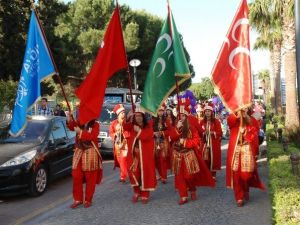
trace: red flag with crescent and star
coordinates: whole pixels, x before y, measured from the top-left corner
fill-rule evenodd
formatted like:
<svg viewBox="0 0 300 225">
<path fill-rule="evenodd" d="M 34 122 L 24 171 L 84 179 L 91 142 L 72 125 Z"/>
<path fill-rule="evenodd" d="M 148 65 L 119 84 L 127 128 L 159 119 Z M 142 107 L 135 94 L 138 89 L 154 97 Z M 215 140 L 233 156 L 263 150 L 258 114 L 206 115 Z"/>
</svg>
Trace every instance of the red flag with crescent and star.
<svg viewBox="0 0 300 225">
<path fill-rule="evenodd" d="M 114 74 L 122 69 L 128 69 L 127 58 L 124 43 L 118 5 L 117 5 L 114 11 L 106 31 L 95 61 L 89 73 L 85 79 L 76 91 L 76 94 L 80 100 L 79 115 L 78 119 L 80 124 L 84 124 L 90 120 L 97 119 L 100 115 L 108 79 L 111 78 Z"/>
<path fill-rule="evenodd" d="M 250 48 L 249 29 L 250 27 L 248 17 L 249 12 L 248 5 L 246 0 L 242 0 L 231 25 L 224 41 L 213 69 L 211 79 L 217 93 L 218 93 L 227 109 L 232 112 L 238 111 L 240 109 L 245 108 L 251 105 L 253 97 L 252 94 L 252 83 L 250 57 Z"/>
</svg>

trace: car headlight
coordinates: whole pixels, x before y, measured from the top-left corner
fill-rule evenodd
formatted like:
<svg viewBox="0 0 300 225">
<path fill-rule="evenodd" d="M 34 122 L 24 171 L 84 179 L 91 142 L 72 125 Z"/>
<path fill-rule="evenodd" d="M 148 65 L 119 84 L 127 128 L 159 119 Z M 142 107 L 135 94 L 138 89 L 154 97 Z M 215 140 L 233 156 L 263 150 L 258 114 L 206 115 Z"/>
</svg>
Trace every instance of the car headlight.
<svg viewBox="0 0 300 225">
<path fill-rule="evenodd" d="M 30 151 L 17 156 L 1 165 L 0 167 L 5 167 L 19 165 L 27 162 L 33 159 L 35 156 L 37 152 L 37 150 L 32 150 Z"/>
</svg>

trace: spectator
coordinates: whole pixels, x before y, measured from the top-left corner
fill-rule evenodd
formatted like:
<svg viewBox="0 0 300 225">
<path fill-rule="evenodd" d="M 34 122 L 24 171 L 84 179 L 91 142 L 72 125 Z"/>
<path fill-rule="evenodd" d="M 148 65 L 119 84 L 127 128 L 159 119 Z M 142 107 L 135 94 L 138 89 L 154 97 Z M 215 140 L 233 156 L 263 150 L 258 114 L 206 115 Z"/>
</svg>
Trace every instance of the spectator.
<svg viewBox="0 0 300 225">
<path fill-rule="evenodd" d="M 49 116 L 53 115 L 53 112 L 51 108 L 49 107 L 48 106 L 48 102 L 47 98 L 43 97 L 41 100 L 41 105 L 38 109 L 38 115 Z"/>
<path fill-rule="evenodd" d="M 61 116 L 66 117 L 66 115 L 64 111 L 63 109 L 62 111 L 60 104 L 57 104 L 55 110 L 54 111 L 54 115 L 57 116 Z"/>
</svg>

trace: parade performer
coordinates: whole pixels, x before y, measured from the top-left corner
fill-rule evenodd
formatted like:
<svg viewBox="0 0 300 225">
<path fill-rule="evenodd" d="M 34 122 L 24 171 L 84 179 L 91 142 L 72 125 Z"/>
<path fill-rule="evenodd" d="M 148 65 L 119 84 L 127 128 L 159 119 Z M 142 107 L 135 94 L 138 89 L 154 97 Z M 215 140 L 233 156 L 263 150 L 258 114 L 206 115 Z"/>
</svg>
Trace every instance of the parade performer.
<svg viewBox="0 0 300 225">
<path fill-rule="evenodd" d="M 200 123 L 203 119 L 204 117 L 204 113 L 203 108 L 201 104 L 197 103 L 196 108 L 195 106 L 196 113 L 196 117 L 198 121 L 199 125 Z"/>
<path fill-rule="evenodd" d="M 173 126 L 175 126 L 176 120 L 176 118 L 173 113 L 173 108 L 172 108 L 168 105 L 166 108 L 166 122 L 168 127 Z"/>
<path fill-rule="evenodd" d="M 214 108 L 212 103 L 206 103 L 204 106 L 204 116 L 203 120 L 201 120 L 200 124 L 202 136 L 201 151 L 203 160 L 205 161 L 208 167 L 211 172 L 214 179 L 216 179 L 216 171 L 221 169 L 221 148 L 222 130 L 220 121 L 214 117 Z"/>
<path fill-rule="evenodd" d="M 156 167 L 158 171 L 159 175 L 159 180 L 164 184 L 166 183 L 167 179 L 167 171 L 170 167 L 169 146 L 169 137 L 164 135 L 164 131 L 166 131 L 168 126 L 167 125 L 166 118 L 164 114 L 165 109 L 165 105 L 163 105 L 159 108 L 158 112 L 158 116 L 157 117 L 153 117 L 153 120 L 151 121 L 154 133 L 155 147 L 155 157 Z"/>
<path fill-rule="evenodd" d="M 175 128 L 168 130 L 169 134 L 173 142 L 172 151 L 173 149 L 172 160 L 172 171 L 175 176 L 175 188 L 178 190 L 180 198 L 179 203 L 180 205 L 184 204 L 188 202 L 188 191 L 190 191 L 192 200 L 197 200 L 196 190 L 196 186 L 215 186 L 215 182 L 212 177 L 205 163 L 201 158 L 197 151 L 199 151 L 199 143 L 200 139 L 197 131 L 193 125 L 192 127 L 188 117 L 190 114 L 190 109 L 188 105 L 180 105 L 180 119 L 177 123 Z"/>
<path fill-rule="evenodd" d="M 120 170 L 120 177 L 119 181 L 122 182 L 126 182 L 127 174 L 127 159 L 128 147 L 126 137 L 126 133 L 128 133 L 124 131 L 123 125 L 126 121 L 125 120 L 125 109 L 123 105 L 122 104 L 118 104 L 114 107 L 113 111 L 117 114 L 117 119 L 111 122 L 109 130 L 109 134 L 113 142 L 114 164 L 114 168 L 119 166 Z"/>
<path fill-rule="evenodd" d="M 98 147 L 99 123 L 94 120 L 92 120 L 87 123 L 83 125 L 78 125 L 78 123 L 71 119 L 72 115 L 67 117 L 67 125 L 69 129 L 76 132 L 76 139 L 72 165 L 73 189 L 73 197 L 74 201 L 72 205 L 69 206 L 72 208 L 76 208 L 83 203 L 86 209 L 91 206 L 96 184 L 100 184 L 102 177 L 102 159 Z M 84 181 L 86 183 L 85 188 L 85 196 L 83 196 L 83 185 Z"/>
<path fill-rule="evenodd" d="M 157 183 L 156 179 L 155 170 L 154 145 L 153 132 L 153 128 L 147 122 L 146 116 L 144 111 L 137 104 L 134 114 L 130 117 L 131 121 L 123 125 L 125 131 L 128 131 L 128 135 L 127 139 L 128 149 L 127 161 L 129 178 L 134 191 L 134 194 L 132 198 L 132 202 L 136 203 L 140 197 L 143 203 L 147 204 L 150 196 L 150 191 L 154 191 Z"/>
<path fill-rule="evenodd" d="M 230 134 L 228 150 L 227 154 L 226 177 L 226 184 L 228 188 L 233 188 L 235 198 L 237 206 L 241 207 L 245 202 L 249 200 L 249 188 L 252 187 L 259 188 L 263 190 L 266 189 L 264 185 L 260 180 L 257 169 L 256 159 L 258 154 L 258 128 L 256 119 L 248 115 L 245 110 L 241 110 L 234 114 L 230 114 L 227 120 L 230 130 Z"/>
</svg>

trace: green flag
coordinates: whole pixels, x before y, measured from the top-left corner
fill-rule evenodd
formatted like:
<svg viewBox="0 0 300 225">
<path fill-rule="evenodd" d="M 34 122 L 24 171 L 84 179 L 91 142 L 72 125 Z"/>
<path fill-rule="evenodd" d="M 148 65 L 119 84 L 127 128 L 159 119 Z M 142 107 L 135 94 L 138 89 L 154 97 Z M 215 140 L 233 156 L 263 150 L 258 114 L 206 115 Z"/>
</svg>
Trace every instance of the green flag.
<svg viewBox="0 0 300 225">
<path fill-rule="evenodd" d="M 179 85 L 186 80 L 190 78 L 190 73 L 188 65 L 179 36 L 172 14 L 168 12 L 168 16 L 164 23 L 158 39 L 147 75 L 143 94 L 142 99 L 141 106 L 148 112 L 152 115 L 156 116 L 158 109 L 162 104 L 175 89 L 176 87 L 176 78 Z"/>
</svg>

